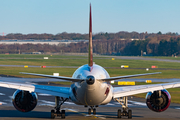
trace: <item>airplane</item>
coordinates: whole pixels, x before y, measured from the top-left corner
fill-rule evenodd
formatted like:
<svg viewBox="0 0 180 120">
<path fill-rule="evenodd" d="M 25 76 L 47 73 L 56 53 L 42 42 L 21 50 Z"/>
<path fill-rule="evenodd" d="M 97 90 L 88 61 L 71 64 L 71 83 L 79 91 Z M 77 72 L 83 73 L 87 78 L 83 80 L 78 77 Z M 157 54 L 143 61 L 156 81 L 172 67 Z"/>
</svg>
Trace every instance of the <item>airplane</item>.
<svg viewBox="0 0 180 120">
<path fill-rule="evenodd" d="M 59 79 L 73 82 L 70 87 L 50 86 L 46 85 L 28 84 L 22 83 L 8 82 L 0 81 L 0 87 L 3 87 L 17 89 L 14 93 L 12 98 L 12 102 L 15 108 L 19 111 L 23 112 L 27 112 L 31 111 L 36 107 L 38 100 L 37 93 L 42 93 L 49 94 L 55 97 L 55 108 L 51 112 L 51 118 L 60 117 L 64 119 L 65 117 L 65 110 L 61 110 L 61 107 L 68 99 L 78 105 L 82 105 L 85 107 L 89 107 L 88 114 L 96 115 L 96 108 L 100 105 L 104 105 L 108 104 L 112 100 L 117 101 L 122 106 L 122 110 L 118 108 L 117 114 L 117 118 L 121 118 L 123 116 L 128 117 L 130 120 L 132 117 L 132 110 L 128 108 L 128 96 L 129 96 L 141 93 L 147 93 L 146 98 L 146 103 L 149 109 L 156 112 L 161 112 L 166 110 L 169 106 L 171 101 L 171 97 L 169 93 L 166 89 L 171 88 L 180 87 L 180 82 L 168 83 L 162 84 L 144 85 L 132 86 L 114 87 L 108 82 L 115 80 L 119 80 L 119 79 L 135 77 L 147 75 L 159 74 L 160 72 L 130 75 L 111 77 L 106 70 L 102 67 L 98 65 L 93 62 L 92 34 L 92 23 L 91 8 L 90 4 L 89 33 L 89 47 L 88 64 L 83 65 L 77 69 L 71 77 L 57 76 L 41 74 L 20 72 L 23 74 L 40 76 Z"/>
</svg>

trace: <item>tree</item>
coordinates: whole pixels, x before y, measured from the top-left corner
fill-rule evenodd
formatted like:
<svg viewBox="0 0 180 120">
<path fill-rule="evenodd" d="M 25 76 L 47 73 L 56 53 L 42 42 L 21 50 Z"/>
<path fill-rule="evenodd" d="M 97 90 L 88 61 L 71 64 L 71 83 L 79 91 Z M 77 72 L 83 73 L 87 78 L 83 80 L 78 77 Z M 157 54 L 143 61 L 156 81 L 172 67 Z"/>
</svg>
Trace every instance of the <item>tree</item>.
<svg viewBox="0 0 180 120">
<path fill-rule="evenodd" d="M 161 35 L 162 35 L 161 31 L 160 31 L 156 34 Z"/>
</svg>

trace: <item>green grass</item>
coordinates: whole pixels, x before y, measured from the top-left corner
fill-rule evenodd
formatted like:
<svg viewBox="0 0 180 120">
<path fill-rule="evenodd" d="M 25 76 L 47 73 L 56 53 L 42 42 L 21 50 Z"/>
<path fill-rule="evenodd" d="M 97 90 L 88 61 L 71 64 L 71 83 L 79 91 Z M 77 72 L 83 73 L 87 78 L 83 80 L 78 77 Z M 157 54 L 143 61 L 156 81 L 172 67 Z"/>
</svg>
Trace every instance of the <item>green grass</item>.
<svg viewBox="0 0 180 120">
<path fill-rule="evenodd" d="M 17 77 L 32 78 L 37 78 L 37 76 L 27 75 L 21 74 L 18 72 L 24 72 L 37 73 L 46 74 L 53 75 L 53 73 L 58 73 L 62 76 L 66 76 L 71 77 L 74 72 L 77 69 L 73 68 L 31 68 L 15 67 L 0 67 L 0 74 L 7 75 L 9 75 Z"/>
<path fill-rule="evenodd" d="M 173 69 L 180 69 L 180 63 L 164 62 L 156 61 L 136 60 L 125 60 L 119 59 L 111 60 L 111 57 L 107 57 L 103 60 L 101 56 L 99 57 L 94 57 L 94 61 L 95 63 L 100 65 L 103 67 L 121 67 L 121 65 L 129 65 L 129 69 L 120 69 L 106 68 L 111 77 L 116 76 L 127 75 L 144 73 L 157 72 L 162 72 L 162 74 L 145 76 L 139 77 L 140 78 L 180 78 L 180 70 L 170 70 Z M 30 66 L 28 65 L 43 66 L 76 66 L 78 67 L 82 65 L 87 64 L 88 61 L 85 56 L 75 56 L 55 55 L 52 56 L 48 55 L 0 55 L 0 58 L 7 56 L 11 59 L 0 59 L 0 65 L 25 65 Z M 18 77 L 33 77 L 35 76 L 31 76 L 19 74 L 19 72 L 29 72 L 47 74 L 53 74 L 54 72 L 58 72 L 62 76 L 72 76 L 72 75 L 76 69 L 72 68 L 36 68 L 6 67 L 0 67 L 0 74 L 17 76 Z M 145 68 L 150 68 L 153 64 L 154 65 L 158 66 L 158 68 L 164 68 L 169 70 L 161 70 L 151 69 L 148 71 L 146 71 Z M 44 56 L 49 57 L 60 58 L 64 58 L 62 59 L 47 59 L 49 60 L 42 59 Z M 40 59 L 23 59 L 25 58 L 42 58 Z M 144 69 L 133 69 L 135 68 L 144 68 Z M 20 58 L 18 59 L 12 59 L 13 58 Z"/>
<path fill-rule="evenodd" d="M 85 59 L 0 59 L 0 64 L 3 65 L 31 65 L 40 66 L 44 65 L 47 66 L 79 66 L 82 62 L 82 64 L 86 64 L 87 62 L 87 60 Z"/>
</svg>

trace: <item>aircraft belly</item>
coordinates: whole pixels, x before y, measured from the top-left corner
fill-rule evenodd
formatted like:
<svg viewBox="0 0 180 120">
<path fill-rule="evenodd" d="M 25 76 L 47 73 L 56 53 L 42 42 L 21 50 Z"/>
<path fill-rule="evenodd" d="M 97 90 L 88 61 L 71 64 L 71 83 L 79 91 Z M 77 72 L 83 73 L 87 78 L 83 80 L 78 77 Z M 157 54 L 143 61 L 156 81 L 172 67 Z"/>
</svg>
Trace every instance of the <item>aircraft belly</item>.
<svg viewBox="0 0 180 120">
<path fill-rule="evenodd" d="M 104 92 L 102 92 L 106 90 L 94 89 L 88 89 L 84 90 L 80 89 L 77 89 L 77 96 L 76 96 L 79 101 L 85 105 L 98 105 L 102 103 L 102 100 L 103 102 L 106 98 L 106 96 L 104 96 Z"/>
</svg>

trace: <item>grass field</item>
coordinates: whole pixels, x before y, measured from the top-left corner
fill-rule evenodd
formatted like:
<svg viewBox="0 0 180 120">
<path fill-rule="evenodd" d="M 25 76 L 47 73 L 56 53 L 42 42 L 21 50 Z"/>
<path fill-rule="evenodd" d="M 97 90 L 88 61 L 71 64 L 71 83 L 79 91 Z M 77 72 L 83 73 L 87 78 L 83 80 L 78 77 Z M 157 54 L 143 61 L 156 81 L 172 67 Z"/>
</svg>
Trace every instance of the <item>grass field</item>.
<svg viewBox="0 0 180 120">
<path fill-rule="evenodd" d="M 115 76 L 126 75 L 143 73 L 156 72 L 162 72 L 162 74 L 154 75 L 139 77 L 140 78 L 180 78 L 180 67 L 180 63 L 165 62 L 157 61 L 134 60 L 128 60 L 118 59 L 112 60 L 111 57 L 105 57 L 103 60 L 101 56 L 99 57 L 94 57 L 94 62 L 99 65 L 103 67 L 110 67 L 112 68 L 106 68 L 106 69 L 110 75 L 111 76 Z M 0 55 L 0 65 L 25 65 L 30 66 L 28 65 L 41 66 L 76 66 L 78 67 L 84 64 L 87 64 L 88 61 L 86 56 L 68 56 L 62 55 L 64 56 L 56 55 L 52 55 L 54 56 L 48 55 Z M 76 69 L 74 68 L 33 68 L 13 67 L 0 67 L 0 74 L 8 75 L 12 75 L 18 77 L 33 77 L 35 76 L 22 75 L 18 73 L 21 72 L 29 72 L 47 74 L 51 74 L 51 76 L 54 72 L 58 72 L 61 76 L 72 76 L 72 75 Z M 162 69 L 160 70 L 155 69 L 151 69 L 148 71 L 146 71 L 145 68 L 150 68 L 152 65 L 159 66 L 157 67 Z M 122 66 L 120 65 L 129 65 L 129 69 L 118 69 Z M 51 58 L 53 59 L 41 59 L 45 56 Z M 1 59 L 6 57 L 8 58 L 12 58 L 10 59 Z M 40 58 L 38 59 L 30 59 L 32 58 Z M 117 67 L 117 69 L 113 68 L 112 67 Z M 28 58 L 29 59 L 24 59 L 24 58 Z M 140 68 L 141 69 L 136 69 L 136 68 Z M 165 70 L 161 70 L 163 69 L 167 69 Z M 179 70 L 175 70 L 175 69 L 179 69 Z M 19 59 L 14 59 L 17 58 Z"/>
<path fill-rule="evenodd" d="M 16 55 L 0 55 L 0 61 L 0 65 L 32 65 L 43 66 L 41 65 L 50 66 L 80 66 L 87 63 L 87 57 L 83 56 L 68 56 L 52 55 L 54 56 L 46 55 Z M 167 62 L 155 61 L 136 60 L 129 60 L 117 59 L 113 60 L 109 57 L 107 58 L 106 56 L 103 60 L 103 57 L 94 57 L 94 62 L 104 67 L 121 67 L 121 65 L 129 65 L 130 68 L 149 68 L 153 65 L 158 66 L 158 68 L 167 68 L 176 69 L 180 69 L 180 64 L 178 63 Z M 48 59 L 43 59 L 45 56 L 50 58 Z M 1 59 L 2 58 L 12 58 L 10 59 Z M 29 59 L 31 58 L 37 58 L 35 59 Z M 5 56 L 7 57 L 4 57 Z M 17 58 L 19 59 L 16 59 Z"/>
</svg>

